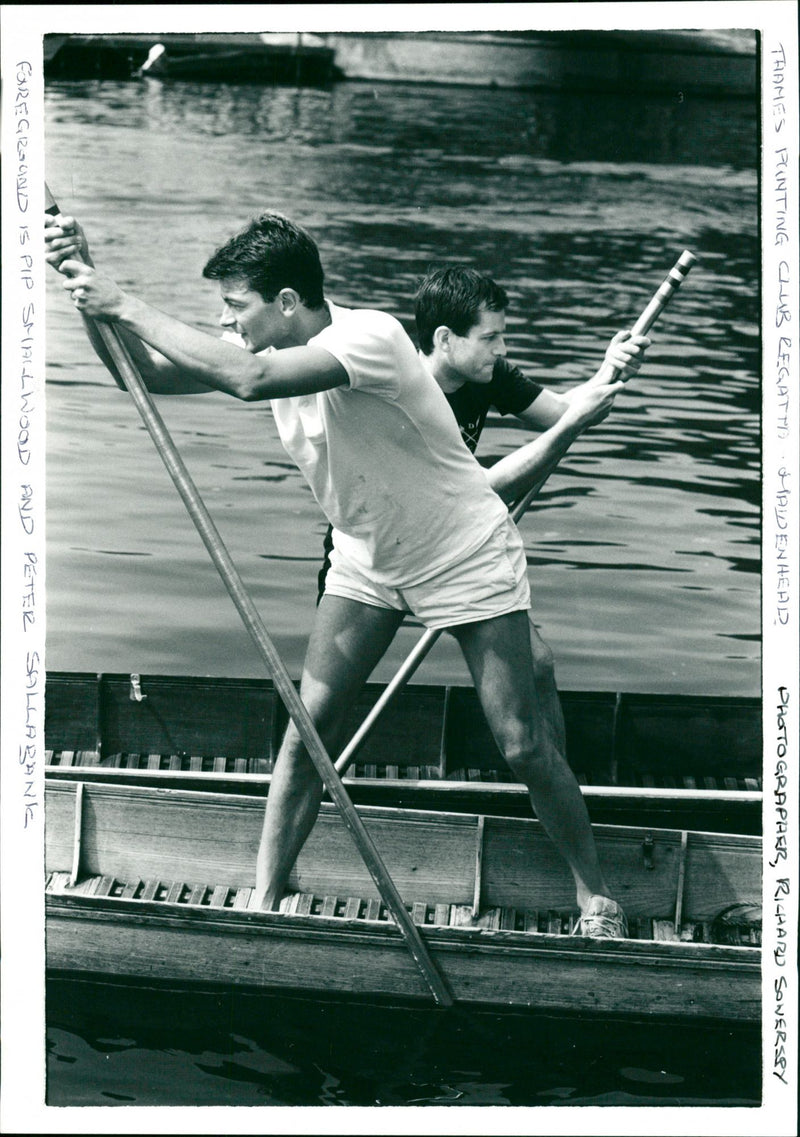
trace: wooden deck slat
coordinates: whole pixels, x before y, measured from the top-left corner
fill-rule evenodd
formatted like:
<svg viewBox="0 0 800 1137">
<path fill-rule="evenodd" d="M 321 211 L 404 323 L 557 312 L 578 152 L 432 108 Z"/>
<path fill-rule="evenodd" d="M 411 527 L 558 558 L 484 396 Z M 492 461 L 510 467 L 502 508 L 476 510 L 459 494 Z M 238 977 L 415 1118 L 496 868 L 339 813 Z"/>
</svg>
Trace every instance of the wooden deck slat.
<svg viewBox="0 0 800 1137">
<path fill-rule="evenodd" d="M 234 895 L 232 907 L 236 910 L 243 910 L 248 908 L 253 889 L 246 886 L 237 888 Z"/>
<path fill-rule="evenodd" d="M 426 923 L 427 905 L 423 902 L 415 902 L 412 907 L 411 915 L 414 923 L 418 925 L 423 925 Z"/>
<path fill-rule="evenodd" d="M 145 886 L 142 893 L 141 899 L 144 901 L 152 901 L 155 897 L 155 895 L 160 883 L 157 879 L 153 880 L 145 881 Z"/>
<path fill-rule="evenodd" d="M 515 930 L 517 926 L 517 910 L 512 907 L 504 907 L 501 909 L 500 926 L 501 930 Z"/>
<path fill-rule="evenodd" d="M 199 905 L 203 903 L 203 899 L 207 891 L 207 886 L 204 884 L 195 884 L 187 901 L 188 904 L 195 905 Z"/>
<path fill-rule="evenodd" d="M 67 893 L 90 897 L 129 900 L 154 901 L 169 904 L 203 904 L 217 909 L 228 908 L 240 911 L 248 910 L 252 888 L 222 885 L 188 884 L 182 881 L 141 880 L 137 878 L 126 882 L 109 875 L 86 877 L 73 888 L 69 888 L 69 872 L 54 871 L 47 876 L 47 892 L 53 895 Z M 491 931 L 519 931 L 568 936 L 574 934 L 578 919 L 577 911 L 550 909 L 542 913 L 534 909 L 492 906 L 474 918 L 470 905 L 416 902 L 409 908 L 416 925 L 475 928 Z M 323 896 L 298 892 L 284 896 L 279 911 L 288 916 L 332 918 L 339 917 L 349 920 L 388 920 L 389 916 L 378 898 Z M 711 922 L 687 920 L 677 936 L 672 919 L 632 916 L 629 920 L 629 939 L 708 944 L 716 943 Z M 726 925 L 725 943 L 758 948 L 761 944 L 761 926 L 756 922 Z"/>
<path fill-rule="evenodd" d="M 488 909 L 479 917 L 477 922 L 480 927 L 490 930 L 500 930 L 502 908 L 498 907 L 493 907 Z"/>
<path fill-rule="evenodd" d="M 100 764 L 100 754 L 96 751 L 80 750 L 75 752 L 76 765 L 83 766 L 96 766 Z"/>
<path fill-rule="evenodd" d="M 290 893 L 283 896 L 280 900 L 278 906 L 279 913 L 287 914 L 294 914 L 296 910 L 300 894 L 298 893 Z"/>
<path fill-rule="evenodd" d="M 537 910 L 525 909 L 523 916 L 523 931 L 538 931 L 539 919 L 539 914 Z"/>
<path fill-rule="evenodd" d="M 441 926 L 448 926 L 450 922 L 450 905 L 442 903 L 437 903 L 434 907 L 434 924 Z"/>
<path fill-rule="evenodd" d="M 217 908 L 225 906 L 225 903 L 228 897 L 229 887 L 225 885 L 216 885 L 213 890 L 210 902 L 210 906 Z"/>
<path fill-rule="evenodd" d="M 305 916 L 310 915 L 314 898 L 312 894 L 308 893 L 298 893 L 297 905 L 295 911 L 297 915 Z"/>
<path fill-rule="evenodd" d="M 180 881 L 175 881 L 170 885 L 165 898 L 165 902 L 171 904 L 178 903 L 185 886 L 184 882 Z"/>
<path fill-rule="evenodd" d="M 636 938 L 650 940 L 654 939 L 653 932 L 653 920 L 644 916 L 640 916 L 637 921 L 637 933 Z"/>
</svg>

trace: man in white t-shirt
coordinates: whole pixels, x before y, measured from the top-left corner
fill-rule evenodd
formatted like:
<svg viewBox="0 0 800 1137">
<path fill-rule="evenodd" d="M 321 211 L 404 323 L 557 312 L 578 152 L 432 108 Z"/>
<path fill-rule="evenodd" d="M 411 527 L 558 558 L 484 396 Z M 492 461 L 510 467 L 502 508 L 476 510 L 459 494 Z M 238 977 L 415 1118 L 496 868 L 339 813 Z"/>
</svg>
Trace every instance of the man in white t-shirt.
<svg viewBox="0 0 800 1137">
<path fill-rule="evenodd" d="M 301 696 L 329 753 L 337 754 L 349 709 L 408 612 L 430 628 L 449 628 L 462 649 L 491 729 L 507 763 L 529 790 L 534 810 L 574 875 L 583 934 L 615 938 L 626 934 L 624 913 L 609 895 L 580 788 L 542 723 L 533 676 L 528 618 L 529 596 L 525 556 L 520 536 L 483 469 L 465 447 L 445 396 L 423 366 L 399 322 L 383 312 L 341 309 L 325 301 L 319 252 L 307 233 L 279 214 L 264 214 L 217 251 L 205 267 L 204 276 L 220 281 L 224 329 L 240 336 L 244 348 L 198 331 L 140 301 L 73 256 L 89 254 L 75 220 L 59 216 L 46 219 L 47 258 L 65 277 L 64 285 L 78 310 L 93 319 L 113 322 L 125 339 L 150 391 L 175 394 L 217 390 L 247 401 L 270 399 L 281 439 L 336 531 L 335 552 L 310 638 L 301 681 Z M 294 862 L 316 819 L 323 787 L 294 725 L 290 722 L 274 769 L 256 867 L 255 906 L 277 908 Z M 597 397 L 611 400 L 623 384 L 614 383 Z M 111 363 L 97 335 L 92 339 L 103 361 Z"/>
</svg>

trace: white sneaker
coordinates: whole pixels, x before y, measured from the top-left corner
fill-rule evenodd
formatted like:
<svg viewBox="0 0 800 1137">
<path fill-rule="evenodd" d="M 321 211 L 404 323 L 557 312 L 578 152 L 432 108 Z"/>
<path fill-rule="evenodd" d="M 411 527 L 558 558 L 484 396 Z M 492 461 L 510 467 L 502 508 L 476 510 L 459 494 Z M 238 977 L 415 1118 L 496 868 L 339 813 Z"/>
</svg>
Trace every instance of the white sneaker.
<svg viewBox="0 0 800 1137">
<path fill-rule="evenodd" d="M 581 935 L 593 938 L 626 938 L 628 933 L 627 922 L 624 912 L 617 902 L 607 897 L 600 895 L 595 895 L 590 897 L 578 923 L 575 934 Z"/>
</svg>

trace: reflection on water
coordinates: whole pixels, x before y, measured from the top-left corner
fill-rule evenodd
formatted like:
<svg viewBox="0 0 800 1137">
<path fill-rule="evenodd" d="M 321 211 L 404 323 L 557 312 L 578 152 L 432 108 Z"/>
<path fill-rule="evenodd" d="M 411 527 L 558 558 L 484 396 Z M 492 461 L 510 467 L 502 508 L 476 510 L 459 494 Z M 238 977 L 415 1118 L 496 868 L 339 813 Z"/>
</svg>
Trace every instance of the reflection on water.
<svg viewBox="0 0 800 1137">
<path fill-rule="evenodd" d="M 217 287 L 201 280 L 201 268 L 215 246 L 262 207 L 278 208 L 305 223 L 319 240 L 332 299 L 390 310 L 413 332 L 411 297 L 428 265 L 464 260 L 494 274 L 510 291 L 508 353 L 536 379 L 563 388 L 592 374 L 612 333 L 634 320 L 683 247 L 696 252 L 700 262 L 658 324 L 643 374 L 620 396 L 613 416 L 578 441 L 523 523 L 537 620 L 556 654 L 561 687 L 752 693 L 758 689 L 759 404 L 758 258 L 755 108 L 745 101 L 650 99 L 354 84 L 318 91 L 150 82 L 52 84 L 46 93 L 49 182 L 65 208 L 83 217 L 99 262 L 158 306 L 214 333 L 219 309 Z M 58 669 L 259 675 L 262 666 L 126 397 L 111 387 L 50 274 L 48 323 L 48 666 Z M 323 520 L 304 483 L 280 447 L 267 406 L 240 406 L 215 395 L 160 402 L 160 409 L 288 665 L 297 673 L 311 621 Z M 418 675 L 419 682 L 467 681 L 455 647 L 444 638 Z M 491 463 L 524 440 L 517 423 L 496 419 L 484 435 L 480 460 Z M 388 679 L 417 636 L 411 621 L 375 678 Z"/>
<path fill-rule="evenodd" d="M 48 985 L 49 1105 L 287 1105 L 392 1106 L 412 1105 L 495 1106 L 656 1105 L 757 1105 L 760 1097 L 760 1037 L 755 1028 L 683 1026 L 679 1032 L 650 1025 L 525 1014 L 395 1007 L 248 994 L 234 990 L 187 992 L 53 979 Z"/>
<path fill-rule="evenodd" d="M 429 163 L 449 154 L 476 169 L 484 161 L 500 161 L 506 169 L 524 168 L 526 158 L 535 157 L 559 162 L 652 163 L 755 169 L 757 161 L 757 105 L 749 100 L 714 100 L 676 91 L 675 97 L 635 97 L 619 94 L 516 91 L 393 84 L 347 83 L 328 89 L 233 85 L 183 82 L 173 84 L 147 79 L 138 84 L 99 82 L 50 82 L 48 120 L 68 119 L 76 105 L 93 127 L 118 126 L 121 112 L 132 129 L 218 138 L 255 138 L 266 144 L 287 143 L 295 153 L 331 146 L 367 156 L 395 151 Z"/>
</svg>

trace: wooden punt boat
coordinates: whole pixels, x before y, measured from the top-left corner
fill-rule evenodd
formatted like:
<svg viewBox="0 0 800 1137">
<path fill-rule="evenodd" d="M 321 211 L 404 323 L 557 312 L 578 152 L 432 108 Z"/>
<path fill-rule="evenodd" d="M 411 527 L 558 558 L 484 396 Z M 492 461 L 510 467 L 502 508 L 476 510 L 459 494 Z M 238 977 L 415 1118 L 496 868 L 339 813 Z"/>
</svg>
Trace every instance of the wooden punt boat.
<svg viewBox="0 0 800 1137">
<path fill-rule="evenodd" d="M 46 687 L 45 733 L 48 777 L 71 777 L 139 784 L 146 783 L 249 793 L 267 785 L 288 715 L 269 680 L 49 672 Z M 755 833 L 761 832 L 761 712 L 759 699 L 578 692 L 562 694 L 570 761 L 581 784 L 593 821 Z M 472 688 L 412 685 L 403 690 L 383 714 L 344 779 L 355 803 L 531 817 L 531 808 L 525 788 L 515 782 L 495 746 Z M 370 684 L 354 711 L 350 725 L 353 734 L 383 688 Z"/>
<path fill-rule="evenodd" d="M 598 848 L 631 924 L 628 940 L 598 941 L 571 933 L 576 916 L 572 879 L 537 821 L 526 819 L 363 807 L 358 811 L 456 1004 L 665 1019 L 754 1022 L 760 1008 L 761 840 L 753 836 L 607 826 L 597 827 Z M 248 909 L 263 809 L 261 797 L 50 779 L 46 791 L 46 961 L 51 974 L 79 973 L 144 981 L 213 984 L 415 1003 L 431 995 L 335 807 L 326 804 L 293 872 L 281 911 L 268 913 Z"/>
</svg>

